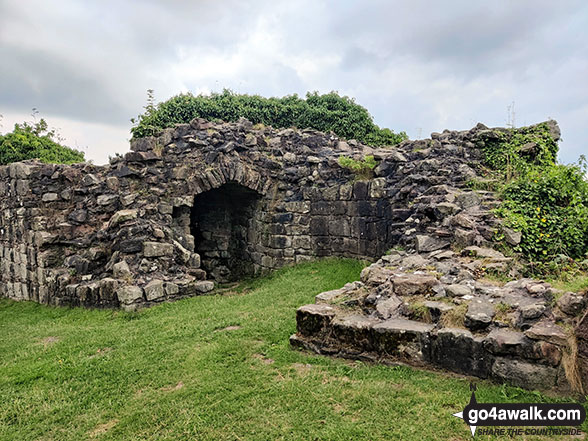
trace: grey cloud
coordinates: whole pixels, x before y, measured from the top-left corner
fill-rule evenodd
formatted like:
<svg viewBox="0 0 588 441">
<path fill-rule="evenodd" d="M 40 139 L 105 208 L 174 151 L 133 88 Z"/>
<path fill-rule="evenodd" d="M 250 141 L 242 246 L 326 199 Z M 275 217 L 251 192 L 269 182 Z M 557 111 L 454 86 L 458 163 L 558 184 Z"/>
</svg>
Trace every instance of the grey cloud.
<svg viewBox="0 0 588 441">
<path fill-rule="evenodd" d="M 69 116 L 75 119 L 114 123 L 126 118 L 130 111 L 127 104 L 118 99 L 114 90 L 110 90 L 104 83 L 104 79 L 97 76 L 91 71 L 76 70 L 74 66 L 53 55 L 50 56 L 43 52 L 13 48 L 0 48 L 0 58 L 11 62 L 0 64 L 0 76 L 3 84 L 8 86 L 0 89 L 0 101 L 2 105 L 21 112 L 29 111 L 34 107 L 46 112 L 62 116 Z"/>
<path fill-rule="evenodd" d="M 413 137 L 448 128 L 465 129 L 480 121 L 492 125 L 505 124 L 507 104 L 515 100 L 519 122 L 535 122 L 550 116 L 559 119 L 563 130 L 562 159 L 570 162 L 581 152 L 588 112 L 588 47 L 587 43 L 588 5 L 583 1 L 565 0 L 555 3 L 545 0 L 498 1 L 490 3 L 455 0 L 440 2 L 418 0 L 391 2 L 382 0 L 329 2 L 318 0 L 245 2 L 237 0 L 214 1 L 148 0 L 141 2 L 57 0 L 53 2 L 5 0 L 0 3 L 0 55 L 5 62 L 0 65 L 0 113 L 28 112 L 33 105 L 50 114 L 91 122 L 103 122 L 120 127 L 143 109 L 146 88 L 154 88 L 160 101 L 183 90 L 218 90 L 227 87 L 239 92 L 278 96 L 310 90 L 335 91 L 351 96 L 370 110 L 379 125 L 407 131 Z M 110 148 L 98 139 L 81 141 L 102 150 Z"/>
</svg>

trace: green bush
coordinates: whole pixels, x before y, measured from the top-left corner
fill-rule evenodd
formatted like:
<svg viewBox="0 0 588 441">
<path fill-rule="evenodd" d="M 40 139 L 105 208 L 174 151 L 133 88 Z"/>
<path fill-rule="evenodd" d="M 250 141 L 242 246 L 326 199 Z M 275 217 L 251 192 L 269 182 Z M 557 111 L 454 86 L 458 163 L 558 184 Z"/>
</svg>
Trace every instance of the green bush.
<svg viewBox="0 0 588 441">
<path fill-rule="evenodd" d="M 352 158 L 344 156 L 339 156 L 338 162 L 340 166 L 347 169 L 351 171 L 359 178 L 364 179 L 368 179 L 373 177 L 373 169 L 377 166 L 377 162 L 372 155 L 368 155 L 362 160 L 356 160 Z"/>
<path fill-rule="evenodd" d="M 13 131 L 4 135 L 0 135 L 0 164 L 4 165 L 9 163 L 32 159 L 37 159 L 46 163 L 64 163 L 69 164 L 84 161 L 84 153 L 78 151 L 62 145 L 55 141 L 57 136 L 54 130 L 50 130 L 45 120 L 41 119 L 38 123 L 31 124 L 26 122 L 22 124 L 16 124 Z"/>
<path fill-rule="evenodd" d="M 134 138 L 156 135 L 164 128 L 171 127 L 178 123 L 186 123 L 197 117 L 209 120 L 237 121 L 241 116 L 256 124 L 262 124 L 280 128 L 294 127 L 303 128 L 312 128 L 325 132 L 332 131 L 339 136 L 377 146 L 397 144 L 408 138 L 405 132 L 395 133 L 390 129 L 378 127 L 367 110 L 350 98 L 340 96 L 335 92 L 321 95 L 316 92 L 307 94 L 305 99 L 292 95 L 281 98 L 267 98 L 256 95 L 237 94 L 225 89 L 222 93 L 214 93 L 208 96 L 201 95 L 195 96 L 189 93 L 175 96 L 164 102 L 154 105 L 152 91 L 148 91 L 148 103 L 143 114 L 131 121 L 137 125 L 130 130 Z"/>
<path fill-rule="evenodd" d="M 556 142 L 551 135 L 548 123 L 542 123 L 532 126 L 514 129 L 496 129 L 481 134 L 480 138 L 486 164 L 494 170 L 504 173 L 507 180 L 525 172 L 536 166 L 549 166 L 555 163 L 558 147 Z"/>
<path fill-rule="evenodd" d="M 535 126 L 517 129 L 505 129 L 485 132 L 481 137 L 486 164 L 494 170 L 494 174 L 502 183 L 499 191 L 503 202 L 495 213 L 504 218 L 506 226 L 522 233 L 521 243 L 514 248 L 520 252 L 531 262 L 547 263 L 562 255 L 575 259 L 583 259 L 588 251 L 588 183 L 586 179 L 586 165 L 583 157 L 577 165 L 564 165 L 555 163 L 558 148 L 546 122 Z"/>
<path fill-rule="evenodd" d="M 535 168 L 504 186 L 502 192 L 504 201 L 497 213 L 504 217 L 508 226 L 522 232 L 522 241 L 516 248 L 532 260 L 547 260 L 561 254 L 577 259 L 583 258 L 588 251 L 588 183 L 585 179 L 585 167 L 570 165 L 554 165 Z"/>
</svg>

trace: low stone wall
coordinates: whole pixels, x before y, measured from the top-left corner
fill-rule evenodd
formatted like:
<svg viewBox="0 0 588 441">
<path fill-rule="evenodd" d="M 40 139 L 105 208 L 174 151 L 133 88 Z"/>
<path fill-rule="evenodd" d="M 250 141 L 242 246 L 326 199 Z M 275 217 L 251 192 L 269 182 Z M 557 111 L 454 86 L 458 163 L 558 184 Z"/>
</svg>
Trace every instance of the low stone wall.
<svg viewBox="0 0 588 441">
<path fill-rule="evenodd" d="M 340 289 L 319 294 L 315 304 L 303 306 L 297 310 L 298 333 L 291 337 L 292 344 L 310 349 L 318 353 L 376 361 L 397 362 L 443 369 L 532 389 L 558 389 L 565 391 L 579 387 L 572 347 L 575 338 L 573 330 L 586 306 L 584 295 L 559 292 L 548 284 L 540 281 L 523 279 L 500 285 L 476 278 L 483 268 L 494 265 L 507 265 L 510 259 L 493 250 L 473 246 L 465 249 L 461 255 L 449 250 L 421 253 L 392 252 L 364 270 L 360 281 L 349 284 Z"/>
</svg>

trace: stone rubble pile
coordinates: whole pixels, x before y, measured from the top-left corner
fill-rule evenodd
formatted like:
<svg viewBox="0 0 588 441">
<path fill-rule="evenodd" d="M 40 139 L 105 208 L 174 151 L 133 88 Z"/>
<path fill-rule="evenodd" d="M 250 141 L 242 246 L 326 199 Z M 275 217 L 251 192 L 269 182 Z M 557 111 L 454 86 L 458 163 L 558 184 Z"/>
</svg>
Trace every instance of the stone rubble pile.
<svg viewBox="0 0 588 441">
<path fill-rule="evenodd" d="M 377 361 L 399 362 L 441 368 L 464 374 L 501 381 L 527 388 L 569 388 L 563 361 L 569 350 L 569 342 L 581 314 L 586 308 L 586 298 L 581 294 L 560 292 L 541 280 L 521 279 L 502 284 L 481 276 L 489 269 L 508 263 L 509 259 L 492 249 L 469 246 L 458 253 L 446 248 L 424 253 L 393 251 L 363 270 L 360 281 L 347 284 L 342 288 L 317 295 L 315 304 L 302 306 L 297 313 L 298 333 L 291 337 L 291 343 L 325 354 Z"/>
</svg>

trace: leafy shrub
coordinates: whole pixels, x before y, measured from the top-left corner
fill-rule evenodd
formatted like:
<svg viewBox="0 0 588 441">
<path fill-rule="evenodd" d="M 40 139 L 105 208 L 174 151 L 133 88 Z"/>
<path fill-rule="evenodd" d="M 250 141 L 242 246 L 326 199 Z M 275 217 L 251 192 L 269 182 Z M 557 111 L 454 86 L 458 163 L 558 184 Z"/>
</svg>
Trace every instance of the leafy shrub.
<svg viewBox="0 0 588 441">
<path fill-rule="evenodd" d="M 534 267 L 551 272 L 552 268 L 546 262 L 554 262 L 557 256 L 565 256 L 575 259 L 582 259 L 588 251 L 588 183 L 586 179 L 586 165 L 583 157 L 577 165 L 567 165 L 555 164 L 558 147 L 550 129 L 550 122 L 537 125 L 518 129 L 502 129 L 483 132 L 480 138 L 486 164 L 494 170 L 494 178 L 499 179 L 501 183 L 499 192 L 503 201 L 496 213 L 505 219 L 505 225 L 522 233 L 521 243 L 514 248 L 533 263 L 540 263 Z"/>
<path fill-rule="evenodd" d="M 523 175 L 504 186 L 502 193 L 504 201 L 501 207 L 497 210 L 498 214 L 505 218 L 507 225 L 522 233 L 522 241 L 516 248 L 532 260 L 546 260 L 560 254 L 575 258 L 583 258 L 588 250 L 588 183 L 585 179 L 586 168 L 580 165 L 552 165 L 533 168 Z"/>
<path fill-rule="evenodd" d="M 15 124 L 14 131 L 0 136 L 0 164 L 4 165 L 9 163 L 32 159 L 37 159 L 46 163 L 64 163 L 69 164 L 84 161 L 84 153 L 78 151 L 62 145 L 55 141 L 57 137 L 55 130 L 50 130 L 45 120 L 41 119 L 38 123 L 29 123 Z"/>
<path fill-rule="evenodd" d="M 376 146 L 397 144 L 408 138 L 405 132 L 395 133 L 390 129 L 378 127 L 367 110 L 348 97 L 339 96 L 336 92 L 320 95 L 316 92 L 307 94 L 305 99 L 299 97 L 295 94 L 281 98 L 266 98 L 256 95 L 236 94 L 226 89 L 221 93 L 214 93 L 208 96 L 201 95 L 195 96 L 189 93 L 175 96 L 164 102 L 154 105 L 152 90 L 148 91 L 148 103 L 143 114 L 132 120 L 137 125 L 131 129 L 133 137 L 137 138 L 155 135 L 161 130 L 179 123 L 187 123 L 198 116 L 209 120 L 237 121 L 241 116 L 256 124 L 268 125 L 278 128 L 294 127 L 303 128 L 312 128 L 325 132 L 332 131 L 343 138 L 356 140 Z"/>
<path fill-rule="evenodd" d="M 495 129 L 481 134 L 480 139 L 486 164 L 494 170 L 504 173 L 507 180 L 525 172 L 535 166 L 546 166 L 553 165 L 556 159 L 558 148 L 556 141 L 552 137 L 548 123 L 542 123 L 537 125 L 515 129 Z"/>
<path fill-rule="evenodd" d="M 352 158 L 344 156 L 339 156 L 338 162 L 340 166 L 347 169 L 351 171 L 358 177 L 364 179 L 368 179 L 373 177 L 373 169 L 377 166 L 377 162 L 372 155 L 368 155 L 362 160 L 356 160 Z"/>
</svg>

